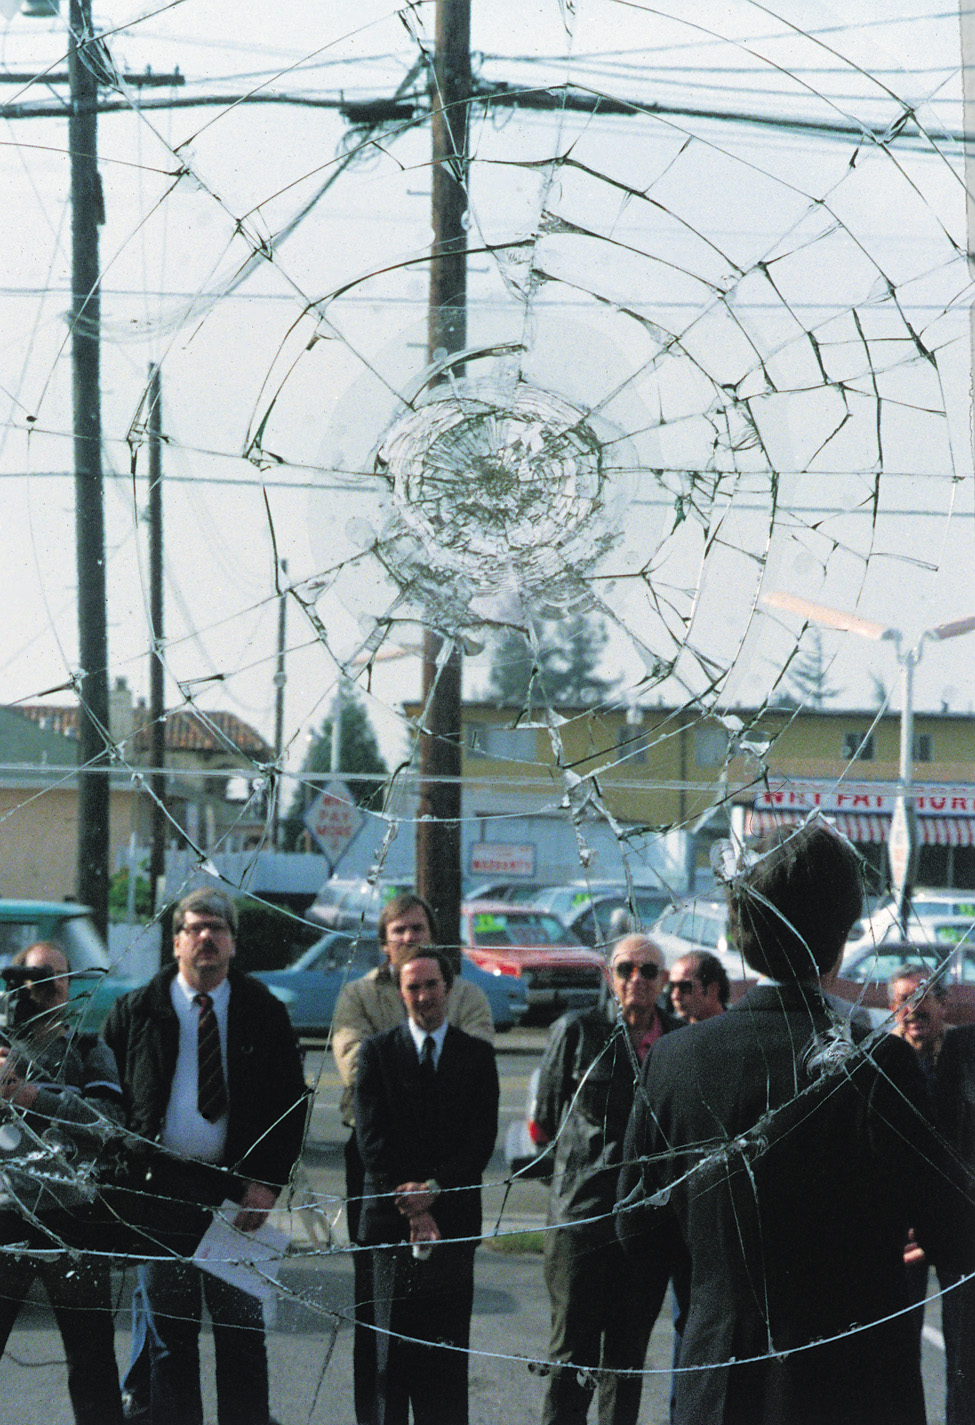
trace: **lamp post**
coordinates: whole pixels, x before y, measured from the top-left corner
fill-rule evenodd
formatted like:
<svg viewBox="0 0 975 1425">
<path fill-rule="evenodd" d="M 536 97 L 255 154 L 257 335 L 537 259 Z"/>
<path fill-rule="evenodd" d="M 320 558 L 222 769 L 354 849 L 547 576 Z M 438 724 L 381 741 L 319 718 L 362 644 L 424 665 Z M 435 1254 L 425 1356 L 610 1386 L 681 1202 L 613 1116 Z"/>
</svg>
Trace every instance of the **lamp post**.
<svg viewBox="0 0 975 1425">
<path fill-rule="evenodd" d="M 900 902 L 899 910 L 902 933 L 906 934 L 912 888 L 909 870 L 913 837 L 914 806 L 913 797 L 913 674 L 927 642 L 939 642 L 961 636 L 975 630 L 975 615 L 926 629 L 911 647 L 903 648 L 903 633 L 898 629 L 862 618 L 855 614 L 815 603 L 784 592 L 772 592 L 759 599 L 761 606 L 796 613 L 814 623 L 874 640 L 893 642 L 897 660 L 901 668 L 901 699 L 898 783 L 900 805 L 895 816 L 903 839 L 901 873 L 894 864 L 893 847 L 889 841 L 893 875 Z"/>
</svg>

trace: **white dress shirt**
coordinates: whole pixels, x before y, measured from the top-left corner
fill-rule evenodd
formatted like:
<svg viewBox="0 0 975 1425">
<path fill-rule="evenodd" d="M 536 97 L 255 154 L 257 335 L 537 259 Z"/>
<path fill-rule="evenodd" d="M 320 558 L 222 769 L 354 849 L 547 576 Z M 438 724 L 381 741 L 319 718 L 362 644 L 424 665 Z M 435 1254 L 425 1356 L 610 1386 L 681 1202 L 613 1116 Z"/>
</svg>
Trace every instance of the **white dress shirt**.
<svg viewBox="0 0 975 1425">
<path fill-rule="evenodd" d="M 427 1031 L 420 1028 L 409 1018 L 407 1022 L 419 1057 L 422 1063 L 423 1046 L 428 1037 L 432 1037 L 434 1041 L 433 1060 L 435 1069 L 439 1066 L 439 1062 L 444 1040 L 448 1026 L 446 1019 L 436 1031 Z"/>
<path fill-rule="evenodd" d="M 222 1158 L 226 1142 L 228 1122 L 227 1114 L 212 1123 L 204 1119 L 198 1110 L 198 1029 L 200 1009 L 194 998 L 198 992 L 178 973 L 171 984 L 171 999 L 179 1021 L 179 1046 L 169 1102 L 164 1117 L 161 1134 L 161 1143 L 177 1156 L 218 1163 Z M 227 1028 L 230 991 L 230 984 L 226 979 L 209 992 L 218 1025 L 225 1081 L 227 1073 Z"/>
</svg>

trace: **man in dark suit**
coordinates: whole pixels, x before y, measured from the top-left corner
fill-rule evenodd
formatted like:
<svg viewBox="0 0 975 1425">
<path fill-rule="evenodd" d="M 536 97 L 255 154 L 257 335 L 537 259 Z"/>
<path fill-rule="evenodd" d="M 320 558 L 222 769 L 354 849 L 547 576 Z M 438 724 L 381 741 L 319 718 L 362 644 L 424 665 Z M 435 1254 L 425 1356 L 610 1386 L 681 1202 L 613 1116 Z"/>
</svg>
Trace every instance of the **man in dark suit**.
<svg viewBox="0 0 975 1425">
<path fill-rule="evenodd" d="M 819 819 L 759 847 L 728 879 L 730 934 L 761 981 L 725 1014 L 658 1042 L 644 1066 L 624 1149 L 622 1232 L 679 1234 L 691 1255 L 690 1301 L 675 1392 L 674 1425 L 924 1425 L 924 1406 L 917 1347 L 909 1315 L 902 1245 L 909 1225 L 935 1260 L 970 1260 L 975 1233 L 964 1190 L 925 1112 L 924 1084 L 914 1053 L 893 1035 L 866 1037 L 830 1008 L 819 982 L 832 971 L 861 907 L 860 866 L 851 845 Z"/>
<path fill-rule="evenodd" d="M 934 1091 L 938 1126 L 961 1157 L 970 1172 L 975 1173 L 975 1025 L 970 1024 L 947 1031 L 937 1062 Z M 946 1351 L 946 1425 L 971 1425 L 975 1418 L 975 1280 L 959 1280 L 958 1275 L 946 1274 L 938 1283 L 947 1289 L 942 1299 L 942 1322 Z"/>
<path fill-rule="evenodd" d="M 493 1151 L 497 1130 L 499 1085 L 492 1047 L 446 1023 L 446 1000 L 454 976 L 450 960 L 440 951 L 423 948 L 398 968 L 399 987 L 408 1016 L 406 1023 L 364 1041 L 360 1050 L 355 1093 L 356 1134 L 365 1170 L 365 1193 L 359 1231 L 359 1243 L 373 1247 L 377 1365 L 377 1385 L 374 1425 L 406 1425 L 412 1403 L 414 1425 L 468 1425 L 468 1344 L 473 1295 L 474 1252 L 481 1232 L 480 1180 Z"/>
</svg>

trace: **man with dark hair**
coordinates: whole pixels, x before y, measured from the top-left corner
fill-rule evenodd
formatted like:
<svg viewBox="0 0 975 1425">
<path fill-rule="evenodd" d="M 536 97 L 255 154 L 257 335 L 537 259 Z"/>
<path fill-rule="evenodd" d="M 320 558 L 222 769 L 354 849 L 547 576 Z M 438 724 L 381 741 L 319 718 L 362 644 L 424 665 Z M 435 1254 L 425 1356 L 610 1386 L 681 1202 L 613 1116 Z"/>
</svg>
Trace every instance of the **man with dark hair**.
<svg viewBox="0 0 975 1425">
<path fill-rule="evenodd" d="M 761 980 L 725 1014 L 657 1043 L 644 1066 L 627 1137 L 621 1181 L 621 1233 L 678 1235 L 690 1252 L 690 1299 L 675 1390 L 674 1425 L 923 1425 L 924 1405 L 916 1343 L 909 1316 L 902 1248 L 910 1225 L 931 1254 L 964 1270 L 973 1257 L 975 1225 L 964 1189 L 926 1114 L 924 1084 L 914 1053 L 892 1035 L 868 1037 L 830 1009 L 819 984 L 838 961 L 861 904 L 860 869 L 854 848 L 818 817 L 789 834 L 760 845 L 727 879 L 732 937 Z"/>
<path fill-rule="evenodd" d="M 671 968 L 668 987 L 674 1013 L 686 1023 L 694 1024 L 714 1017 L 724 1012 L 728 1004 L 730 989 L 728 974 L 718 958 L 707 951 L 694 951 L 682 957 Z"/>
<path fill-rule="evenodd" d="M 893 1033 L 904 1039 L 917 1054 L 919 1062 L 933 1096 L 938 1061 L 946 1034 L 944 1015 L 946 990 L 942 981 L 916 966 L 902 964 L 891 977 L 889 983 L 889 1003 L 894 1019 Z"/>
<path fill-rule="evenodd" d="M 341 1115 L 350 1132 L 345 1151 L 346 1179 L 346 1213 L 350 1242 L 357 1242 L 363 1189 L 363 1170 L 354 1128 L 354 1090 L 360 1047 L 366 1039 L 404 1023 L 406 1013 L 396 980 L 397 969 L 419 947 L 433 947 L 436 941 L 436 923 L 432 907 L 420 896 L 411 892 L 398 895 L 385 904 L 379 916 L 378 936 L 385 963 L 344 987 L 337 1002 L 332 1024 L 331 1047 L 342 1084 Z M 372 1271 L 371 1254 L 363 1250 L 354 1253 L 355 1320 L 353 1362 L 356 1419 L 359 1425 L 371 1425 L 374 1408 L 375 1372 L 375 1333 L 371 1328 Z M 481 989 L 457 975 L 447 995 L 447 1022 L 488 1043 L 493 1042 L 494 1026 L 489 1002 Z"/>
<path fill-rule="evenodd" d="M 533 1118 L 538 1131 L 551 1141 L 553 1162 L 545 1243 L 545 1277 L 551 1303 L 550 1369 L 542 1417 L 543 1425 L 581 1425 L 596 1390 L 600 1425 L 637 1425 L 642 1389 L 642 1371 L 650 1335 L 665 1294 L 671 1268 L 665 1260 L 637 1264 L 623 1253 L 615 1237 L 613 1210 L 625 1134 L 640 1066 L 659 1036 L 679 1027 L 679 1022 L 655 1006 L 666 976 L 661 950 L 646 936 L 631 933 L 618 941 L 609 957 L 613 992 L 599 1006 L 565 1015 L 552 1026 L 540 1069 Z"/>
<path fill-rule="evenodd" d="M 211 1217 L 208 1211 L 229 1197 L 240 1205 L 232 1224 L 241 1232 L 255 1231 L 265 1222 L 301 1151 L 308 1095 L 296 1040 L 285 1008 L 262 984 L 234 970 L 236 907 L 222 891 L 204 888 L 181 900 L 173 917 L 175 964 L 117 1002 L 105 1026 L 105 1038 L 115 1056 L 127 1102 L 130 1130 L 147 1143 L 161 1146 L 149 1159 L 145 1187 L 158 1199 L 160 1218 L 172 1218 L 181 1225 L 183 1248 L 172 1260 L 149 1261 L 142 1282 L 151 1321 L 151 1425 L 203 1425 L 199 1364 L 200 1315 L 204 1296 L 213 1322 L 219 1425 L 269 1425 L 268 1376 L 262 1307 L 259 1299 L 193 1266 L 190 1258 Z"/>
<path fill-rule="evenodd" d="M 402 959 L 398 982 L 408 1021 L 365 1041 L 360 1050 L 355 1095 L 356 1133 L 365 1170 L 365 1192 L 358 1239 L 372 1248 L 376 1349 L 376 1386 L 370 1425 L 406 1425 L 412 1404 L 414 1425 L 468 1425 L 468 1352 L 475 1249 L 481 1233 L 480 1181 L 495 1146 L 499 1088 L 492 1047 L 447 1023 L 447 999 L 453 977 L 451 962 L 440 952 L 420 947 Z"/>
</svg>

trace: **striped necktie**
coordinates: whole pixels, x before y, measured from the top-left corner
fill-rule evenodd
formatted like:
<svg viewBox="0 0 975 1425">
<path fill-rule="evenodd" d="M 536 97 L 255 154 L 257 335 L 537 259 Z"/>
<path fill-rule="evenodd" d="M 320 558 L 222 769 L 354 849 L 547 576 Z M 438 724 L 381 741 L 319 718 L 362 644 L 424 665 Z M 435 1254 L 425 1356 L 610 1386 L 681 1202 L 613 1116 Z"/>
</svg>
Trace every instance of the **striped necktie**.
<svg viewBox="0 0 975 1425">
<path fill-rule="evenodd" d="M 216 1122 L 227 1112 L 227 1095 L 222 1063 L 219 1029 L 211 996 L 201 993 L 193 996 L 200 1009 L 198 1027 L 198 1087 L 197 1104 L 200 1115 L 209 1122 Z"/>
</svg>

